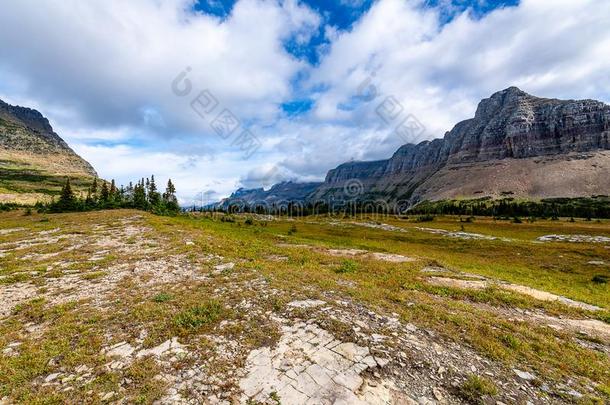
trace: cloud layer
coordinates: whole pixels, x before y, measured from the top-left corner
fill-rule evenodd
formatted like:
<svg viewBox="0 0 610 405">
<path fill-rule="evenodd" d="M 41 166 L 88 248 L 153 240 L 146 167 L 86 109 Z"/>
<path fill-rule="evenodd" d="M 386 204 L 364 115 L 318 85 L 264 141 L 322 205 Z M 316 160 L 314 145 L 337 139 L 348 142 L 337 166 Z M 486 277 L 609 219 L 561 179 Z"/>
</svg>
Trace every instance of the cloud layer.
<svg viewBox="0 0 610 405">
<path fill-rule="evenodd" d="M 377 159 L 387 157 L 406 140 L 393 132 L 399 121 L 384 122 L 375 111 L 389 95 L 426 128 L 417 140 L 440 137 L 458 121 L 472 116 L 478 100 L 513 84 L 533 94 L 548 97 L 610 99 L 610 3 L 591 0 L 522 0 L 518 6 L 498 8 L 482 16 L 466 8 L 447 21 L 447 6 L 429 7 L 427 2 L 411 0 L 380 0 L 367 7 L 350 27 L 336 28 L 304 1 L 239 0 L 225 18 L 196 11 L 192 0 L 70 1 L 58 2 L 25 0 L 4 5 L 0 15 L 0 99 L 40 109 L 76 150 L 93 163 L 102 176 L 123 182 L 155 172 L 161 178 L 173 177 L 184 201 L 207 188 L 222 196 L 241 183 L 250 186 L 263 184 L 269 179 L 320 179 L 329 168 L 349 159 Z M 189 106 L 190 97 L 177 97 L 171 90 L 172 80 L 187 67 L 194 92 L 206 89 L 256 135 L 262 147 L 247 161 L 236 146 L 218 136 Z M 289 44 L 307 47 L 320 55 L 318 64 L 291 53 Z M 282 106 L 297 100 L 309 100 L 302 111 L 287 111 Z M 318 33 L 326 35 L 321 48 Z"/>
</svg>

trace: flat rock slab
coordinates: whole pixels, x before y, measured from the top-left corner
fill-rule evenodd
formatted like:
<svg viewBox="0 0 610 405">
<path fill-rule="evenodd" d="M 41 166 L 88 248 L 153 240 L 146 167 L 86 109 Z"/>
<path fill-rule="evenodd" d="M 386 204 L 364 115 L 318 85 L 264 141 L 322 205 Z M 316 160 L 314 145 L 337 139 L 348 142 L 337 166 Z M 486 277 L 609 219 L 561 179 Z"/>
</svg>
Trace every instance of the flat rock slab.
<svg viewBox="0 0 610 405">
<path fill-rule="evenodd" d="M 276 398 L 284 405 L 297 404 L 386 404 L 392 393 L 389 383 L 374 383 L 375 387 L 368 386 L 366 378 L 361 375 L 364 371 L 386 363 L 385 359 L 376 360 L 367 347 L 362 347 L 350 342 L 342 342 L 337 340 L 328 332 L 313 324 L 300 323 L 292 326 L 282 326 L 283 335 L 275 348 L 266 347 L 252 351 L 248 356 L 246 366 L 247 375 L 240 381 L 239 385 L 244 394 L 244 402 L 248 400 L 265 403 Z"/>
<path fill-rule="evenodd" d="M 542 301 L 558 301 L 568 306 L 591 311 L 598 311 L 602 309 L 596 306 L 572 300 L 568 298 L 532 288 L 530 287 L 507 283 L 490 280 L 467 280 L 435 276 L 427 278 L 431 284 L 435 285 L 468 289 L 483 289 L 489 287 L 494 286 L 529 296 Z"/>
<path fill-rule="evenodd" d="M 302 300 L 300 301 L 294 301 L 289 303 L 288 305 L 289 307 L 298 308 L 311 308 L 320 306 L 325 304 L 327 302 L 320 300 Z"/>
<path fill-rule="evenodd" d="M 551 241 L 561 242 L 584 243 L 610 243 L 610 237 L 601 236 L 581 235 L 566 235 L 552 234 L 550 235 L 545 235 L 537 238 L 538 241 L 547 242 Z"/>
<path fill-rule="evenodd" d="M 404 232 L 408 232 L 408 230 L 400 227 L 383 223 L 363 222 L 350 222 L 350 224 L 376 229 L 387 230 L 385 231 Z"/>
<path fill-rule="evenodd" d="M 417 260 L 417 259 L 405 256 L 398 254 L 375 252 L 370 252 L 365 250 L 355 249 L 330 249 L 326 252 L 332 256 L 345 257 L 357 257 L 370 258 L 376 260 L 397 263 L 412 262 Z"/>
<path fill-rule="evenodd" d="M 337 257 L 341 257 L 368 258 L 376 260 L 397 263 L 412 262 L 418 260 L 415 258 L 409 257 L 398 254 L 377 252 L 372 252 L 360 249 L 326 249 L 308 245 L 284 244 L 278 244 L 277 247 L 294 247 L 311 249 Z"/>
<path fill-rule="evenodd" d="M 454 238 L 469 240 L 497 240 L 501 238 L 499 238 L 492 236 L 474 233 L 459 231 L 453 232 L 442 229 L 421 227 L 416 227 L 416 229 L 433 234 L 437 234 L 449 237 Z M 512 241 L 507 238 L 503 238 L 500 240 L 507 241 Z"/>
</svg>

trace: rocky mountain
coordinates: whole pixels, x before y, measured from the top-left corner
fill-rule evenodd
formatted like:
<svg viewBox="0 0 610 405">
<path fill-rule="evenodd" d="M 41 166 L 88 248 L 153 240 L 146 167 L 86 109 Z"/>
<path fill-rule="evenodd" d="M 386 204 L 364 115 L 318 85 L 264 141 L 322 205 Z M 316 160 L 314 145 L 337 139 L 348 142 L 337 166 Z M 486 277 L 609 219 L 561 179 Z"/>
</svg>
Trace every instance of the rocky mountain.
<svg viewBox="0 0 610 405">
<path fill-rule="evenodd" d="M 232 204 L 245 204 L 250 205 L 261 204 L 265 204 L 269 205 L 292 201 L 293 202 L 304 202 L 322 183 L 316 182 L 300 183 L 289 181 L 273 185 L 268 191 L 262 188 L 250 189 L 241 188 L 237 190 L 229 197 L 221 201 L 217 206 L 224 208 Z"/>
<path fill-rule="evenodd" d="M 531 198 L 554 197 L 576 197 L 610 193 L 610 106 L 595 100 L 561 100 L 541 98 L 530 95 L 515 87 L 511 87 L 481 101 L 473 118 L 459 123 L 441 139 L 403 146 L 388 160 L 346 163 L 328 172 L 324 182 L 311 197 L 315 200 L 353 197 L 354 183 L 358 183 L 357 198 L 403 201 L 413 204 L 419 201 L 461 197 L 501 196 L 506 195 Z"/>
<path fill-rule="evenodd" d="M 67 177 L 72 177 L 78 190 L 78 184 L 96 176 L 96 172 L 90 164 L 79 156 L 56 134 L 46 118 L 38 111 L 28 108 L 10 105 L 0 100 L 0 202 L 14 201 L 21 202 L 31 202 L 42 199 L 57 192 Z"/>
</svg>

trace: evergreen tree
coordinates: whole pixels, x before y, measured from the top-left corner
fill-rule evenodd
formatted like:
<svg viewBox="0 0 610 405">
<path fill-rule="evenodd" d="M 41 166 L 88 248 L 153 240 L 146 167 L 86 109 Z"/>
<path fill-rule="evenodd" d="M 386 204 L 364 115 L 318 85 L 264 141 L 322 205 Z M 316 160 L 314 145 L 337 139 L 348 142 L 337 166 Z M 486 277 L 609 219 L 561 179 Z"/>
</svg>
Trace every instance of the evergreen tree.
<svg viewBox="0 0 610 405">
<path fill-rule="evenodd" d="M 96 176 L 91 187 L 91 194 L 93 199 L 95 199 L 97 198 L 98 186 L 98 180 Z"/>
<path fill-rule="evenodd" d="M 91 188 L 89 188 L 87 194 L 85 201 L 85 205 L 87 209 L 91 209 L 95 207 L 95 202 L 92 197 Z"/>
<path fill-rule="evenodd" d="M 70 179 L 67 177 L 66 182 L 62 188 L 59 200 L 56 204 L 56 210 L 61 212 L 62 211 L 71 211 L 76 210 L 77 206 L 77 199 L 71 187 Z"/>
<path fill-rule="evenodd" d="M 157 209 L 161 208 L 161 197 L 157 190 L 157 187 L 155 182 L 154 175 L 152 175 L 150 180 L 149 182 L 147 178 L 148 200 L 149 204 L 150 204 L 152 209 Z"/>
<path fill-rule="evenodd" d="M 108 184 L 104 181 L 102 184 L 100 195 L 100 199 L 103 206 L 107 206 L 105 205 L 109 202 L 110 196 L 110 192 L 108 186 Z"/>
<path fill-rule="evenodd" d="M 134 208 L 146 210 L 148 206 L 147 202 L 146 193 L 143 180 L 137 184 L 134 188 L 133 199 L 133 204 Z"/>
<path fill-rule="evenodd" d="M 165 206 L 168 211 L 178 211 L 179 207 L 176 195 L 175 196 L 176 191 L 175 187 L 171 179 L 169 179 L 167 185 L 165 193 L 163 195 L 163 199 Z"/>
<path fill-rule="evenodd" d="M 117 189 L 116 184 L 114 178 L 113 180 L 112 178 L 109 192 L 110 194 L 110 199 L 112 200 L 116 200 L 117 194 Z"/>
</svg>

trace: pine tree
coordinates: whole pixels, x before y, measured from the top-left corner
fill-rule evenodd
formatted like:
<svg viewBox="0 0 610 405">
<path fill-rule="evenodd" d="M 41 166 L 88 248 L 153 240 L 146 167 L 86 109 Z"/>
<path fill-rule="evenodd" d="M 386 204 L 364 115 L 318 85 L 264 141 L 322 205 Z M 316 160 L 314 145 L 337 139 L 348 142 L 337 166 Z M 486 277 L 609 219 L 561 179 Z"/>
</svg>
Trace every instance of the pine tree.
<svg viewBox="0 0 610 405">
<path fill-rule="evenodd" d="M 93 183 L 91 187 L 91 194 L 94 199 L 97 197 L 98 187 L 98 181 L 97 177 L 95 177 Z"/>
<path fill-rule="evenodd" d="M 154 175 L 152 175 L 149 183 L 148 184 L 148 200 L 150 204 L 152 209 L 159 208 L 160 208 L 161 202 L 161 197 L 157 190 L 157 187 L 155 181 Z"/>
<path fill-rule="evenodd" d="M 68 177 L 65 184 L 62 188 L 59 200 L 57 206 L 58 211 L 71 211 L 76 209 L 76 204 L 77 200 L 75 195 L 71 187 L 70 179 Z"/>
<path fill-rule="evenodd" d="M 146 193 L 143 180 L 137 184 L 134 188 L 133 199 L 133 204 L 134 208 L 141 209 L 147 209 L 148 203 L 147 205 Z"/>
<path fill-rule="evenodd" d="M 102 184 L 100 195 L 100 198 L 103 205 L 105 205 L 109 202 L 110 196 L 110 192 L 108 186 L 108 184 L 104 181 Z"/>
<path fill-rule="evenodd" d="M 178 211 L 179 207 L 176 195 L 175 196 L 176 191 L 175 187 L 170 178 L 168 182 L 165 193 L 163 195 L 163 200 L 165 204 L 167 210 L 172 211 Z"/>
<path fill-rule="evenodd" d="M 110 191 L 110 195 L 113 200 L 115 198 L 117 193 L 117 189 L 116 184 L 114 179 L 112 179 L 111 182 Z"/>
<path fill-rule="evenodd" d="M 93 208 L 95 204 L 93 199 L 92 197 L 91 188 L 89 188 L 87 192 L 87 195 L 85 201 L 86 208 L 91 209 L 89 208 Z"/>
</svg>

